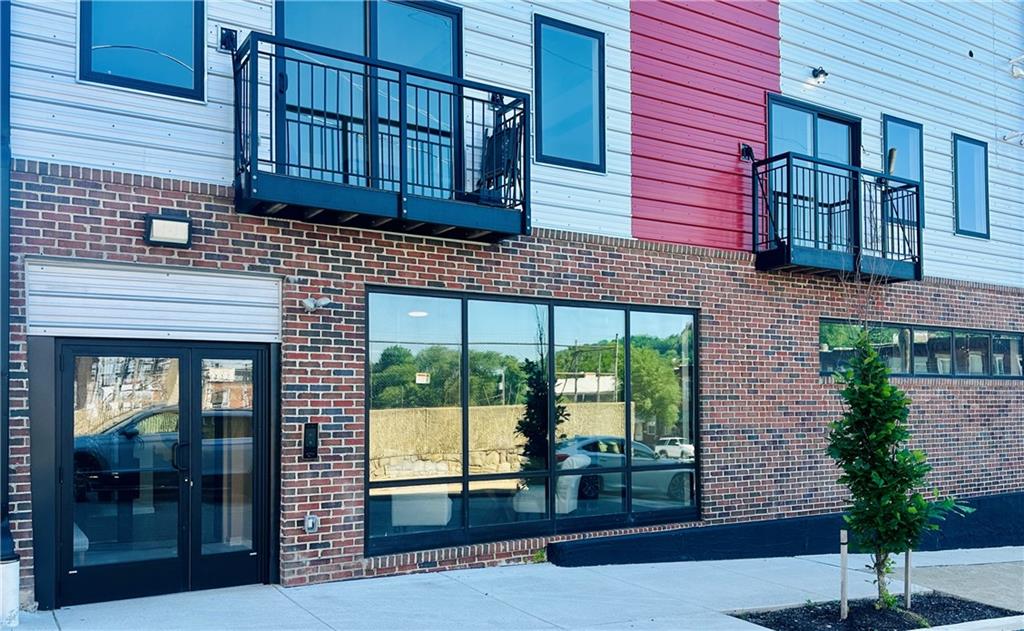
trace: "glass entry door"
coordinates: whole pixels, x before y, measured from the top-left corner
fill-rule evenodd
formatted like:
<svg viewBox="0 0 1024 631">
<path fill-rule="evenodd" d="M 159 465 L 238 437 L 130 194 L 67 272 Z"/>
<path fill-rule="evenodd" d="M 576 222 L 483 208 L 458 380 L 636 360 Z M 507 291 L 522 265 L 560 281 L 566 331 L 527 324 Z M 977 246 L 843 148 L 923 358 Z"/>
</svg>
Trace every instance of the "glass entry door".
<svg viewBox="0 0 1024 631">
<path fill-rule="evenodd" d="M 261 581 L 262 522 L 265 514 L 266 430 L 265 349 L 235 346 L 125 345 L 70 343 L 62 345 L 60 356 L 62 465 L 59 479 L 62 487 L 60 601 L 64 605 Z"/>
</svg>

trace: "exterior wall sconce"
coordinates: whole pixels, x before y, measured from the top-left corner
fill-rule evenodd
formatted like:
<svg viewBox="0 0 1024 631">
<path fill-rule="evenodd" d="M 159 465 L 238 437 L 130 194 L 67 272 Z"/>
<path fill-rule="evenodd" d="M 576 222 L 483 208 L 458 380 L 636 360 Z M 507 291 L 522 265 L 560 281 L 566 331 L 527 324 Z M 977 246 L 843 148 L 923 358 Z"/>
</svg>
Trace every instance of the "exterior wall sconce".
<svg viewBox="0 0 1024 631">
<path fill-rule="evenodd" d="M 755 159 L 755 154 L 753 148 L 748 144 L 744 143 L 740 143 L 739 146 L 740 154 L 740 158 L 742 161 L 753 162 Z"/>
<path fill-rule="evenodd" d="M 1010 59 L 1009 61 L 1011 68 L 1011 76 L 1015 79 L 1024 79 L 1024 55 L 1023 55 Z"/>
<path fill-rule="evenodd" d="M 144 236 L 144 241 L 150 245 L 167 247 L 190 248 L 192 241 L 192 223 L 189 217 L 177 217 L 157 215 L 147 215 Z"/>
<path fill-rule="evenodd" d="M 329 298 L 323 297 L 316 299 L 309 297 L 302 300 L 301 303 L 307 313 L 313 313 L 322 308 L 326 307 L 331 304 L 331 300 Z"/>
<path fill-rule="evenodd" d="M 812 69 L 811 75 L 813 79 L 817 85 L 823 85 L 826 81 L 829 75 L 829 74 L 823 67 L 819 66 L 819 67 Z"/>
<path fill-rule="evenodd" d="M 1009 142 L 1017 141 L 1020 145 L 1024 146 L 1024 131 L 1019 132 L 1009 133 L 1002 136 L 1002 140 Z"/>
</svg>

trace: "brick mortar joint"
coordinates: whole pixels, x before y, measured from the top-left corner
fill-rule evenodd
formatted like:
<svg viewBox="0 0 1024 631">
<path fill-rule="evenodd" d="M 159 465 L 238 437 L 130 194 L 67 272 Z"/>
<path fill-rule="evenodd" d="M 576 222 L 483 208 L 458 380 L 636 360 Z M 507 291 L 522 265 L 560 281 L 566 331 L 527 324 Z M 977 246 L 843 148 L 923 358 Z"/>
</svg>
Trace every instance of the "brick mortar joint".
<svg viewBox="0 0 1024 631">
<path fill-rule="evenodd" d="M 10 172 L 25 174 L 87 180 L 171 191 L 200 193 L 224 199 L 226 204 L 233 206 L 234 186 L 167 177 L 132 173 L 123 171 L 20 158 L 12 158 Z M 629 237 L 596 234 L 560 229 L 537 227 L 530 234 L 512 238 L 511 242 L 547 241 L 555 245 L 588 245 L 613 249 L 623 249 L 641 253 L 676 254 L 720 261 L 753 265 L 754 253 L 746 251 L 719 249 L 705 246 L 642 240 Z M 973 281 L 928 276 L 918 282 L 920 286 L 997 292 L 1024 297 L 1024 288 Z M 276 219 L 290 223 L 306 223 L 295 220 Z M 439 242 L 451 241 L 443 238 L 436 238 Z"/>
</svg>

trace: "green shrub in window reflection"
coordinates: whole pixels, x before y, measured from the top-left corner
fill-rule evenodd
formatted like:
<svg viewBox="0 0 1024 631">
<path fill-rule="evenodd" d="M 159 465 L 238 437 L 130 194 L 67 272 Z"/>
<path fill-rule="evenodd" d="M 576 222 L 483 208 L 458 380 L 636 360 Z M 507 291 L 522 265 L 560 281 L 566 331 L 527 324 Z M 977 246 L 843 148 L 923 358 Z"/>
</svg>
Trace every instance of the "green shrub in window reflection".
<svg viewBox="0 0 1024 631">
<path fill-rule="evenodd" d="M 543 467 L 547 457 L 548 445 L 548 401 L 549 391 L 547 375 L 543 362 L 526 359 L 522 362 L 523 371 L 526 375 L 526 397 L 524 413 L 517 424 L 516 431 L 526 439 L 523 450 L 523 455 L 530 463 L 527 468 Z M 558 432 L 558 426 L 568 418 L 568 412 L 556 394 L 555 403 L 555 429 L 556 441 L 565 437 Z"/>
</svg>

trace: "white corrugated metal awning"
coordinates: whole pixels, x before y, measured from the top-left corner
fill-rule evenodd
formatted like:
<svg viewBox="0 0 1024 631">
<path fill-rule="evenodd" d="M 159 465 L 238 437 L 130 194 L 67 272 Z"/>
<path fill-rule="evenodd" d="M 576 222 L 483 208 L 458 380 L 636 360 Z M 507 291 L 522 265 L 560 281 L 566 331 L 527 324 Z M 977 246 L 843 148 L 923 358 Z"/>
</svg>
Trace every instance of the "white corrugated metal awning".
<svg viewBox="0 0 1024 631">
<path fill-rule="evenodd" d="M 277 277 L 226 271 L 204 271 L 161 266 L 149 266 L 70 259 L 29 258 L 26 263 L 27 317 L 28 334 L 51 336 L 168 339 L 219 341 L 278 342 L 281 338 L 281 280 Z"/>
</svg>

